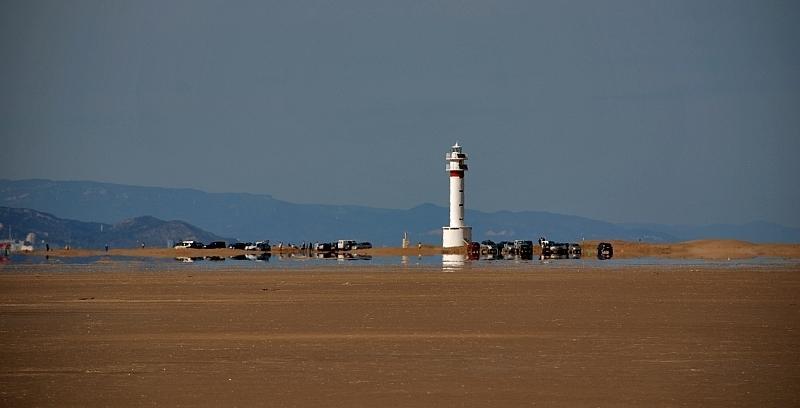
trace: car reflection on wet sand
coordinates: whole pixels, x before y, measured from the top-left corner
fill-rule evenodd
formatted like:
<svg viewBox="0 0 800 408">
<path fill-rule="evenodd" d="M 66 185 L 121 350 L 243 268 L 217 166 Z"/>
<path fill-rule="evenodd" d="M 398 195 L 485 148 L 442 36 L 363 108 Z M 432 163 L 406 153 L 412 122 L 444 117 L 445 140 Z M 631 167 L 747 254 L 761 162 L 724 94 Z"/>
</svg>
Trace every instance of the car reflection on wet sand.
<svg viewBox="0 0 800 408">
<path fill-rule="evenodd" d="M 243 254 L 230 256 L 227 259 L 238 261 L 263 261 L 261 262 L 269 261 L 271 254 L 266 252 L 259 254 Z M 182 263 L 191 263 L 203 261 L 221 262 L 226 260 L 226 258 L 221 256 L 202 256 L 198 257 L 174 257 L 175 260 Z"/>
<path fill-rule="evenodd" d="M 318 252 L 313 255 L 313 258 L 317 259 L 344 260 L 371 260 L 373 259 L 372 255 L 368 255 L 355 253 L 343 252 L 345 253 L 327 252 Z"/>
<path fill-rule="evenodd" d="M 268 261 L 271 257 L 271 253 L 265 252 L 260 254 L 242 254 L 228 257 L 232 260 L 243 261 Z"/>
</svg>

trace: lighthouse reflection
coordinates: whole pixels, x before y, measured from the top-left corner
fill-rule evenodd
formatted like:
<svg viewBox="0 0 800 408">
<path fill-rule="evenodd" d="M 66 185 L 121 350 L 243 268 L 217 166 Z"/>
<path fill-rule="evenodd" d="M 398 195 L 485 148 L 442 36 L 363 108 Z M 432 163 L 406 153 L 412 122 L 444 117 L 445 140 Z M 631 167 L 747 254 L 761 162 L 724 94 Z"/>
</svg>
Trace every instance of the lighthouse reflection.
<svg viewBox="0 0 800 408">
<path fill-rule="evenodd" d="M 465 254 L 442 254 L 442 271 L 457 271 L 463 269 L 466 263 L 467 258 Z"/>
</svg>

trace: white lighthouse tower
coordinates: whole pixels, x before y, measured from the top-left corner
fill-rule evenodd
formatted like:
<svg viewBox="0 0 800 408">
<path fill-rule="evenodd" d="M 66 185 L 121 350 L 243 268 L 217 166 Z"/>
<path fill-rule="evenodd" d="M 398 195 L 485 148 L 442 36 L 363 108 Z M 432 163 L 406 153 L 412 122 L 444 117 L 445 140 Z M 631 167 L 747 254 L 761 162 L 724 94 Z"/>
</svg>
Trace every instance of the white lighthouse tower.
<svg viewBox="0 0 800 408">
<path fill-rule="evenodd" d="M 464 246 L 467 243 L 471 241 L 471 236 L 472 228 L 464 225 L 464 176 L 468 166 L 464 163 L 467 159 L 467 155 L 462 152 L 462 148 L 457 142 L 445 156 L 446 163 L 446 170 L 449 174 L 450 198 L 450 219 L 449 226 L 443 227 L 443 247 L 447 248 Z"/>
</svg>

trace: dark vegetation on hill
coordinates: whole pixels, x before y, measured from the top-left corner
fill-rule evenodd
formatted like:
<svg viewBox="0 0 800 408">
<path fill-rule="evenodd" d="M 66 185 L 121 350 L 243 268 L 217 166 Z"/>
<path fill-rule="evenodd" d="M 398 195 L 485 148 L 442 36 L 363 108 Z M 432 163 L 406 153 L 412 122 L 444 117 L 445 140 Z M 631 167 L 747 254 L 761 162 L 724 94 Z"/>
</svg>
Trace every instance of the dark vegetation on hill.
<svg viewBox="0 0 800 408">
<path fill-rule="evenodd" d="M 4 225 L 0 231 L 0 236 L 7 238 L 10 230 L 14 239 L 24 240 L 29 232 L 36 234 L 36 245 L 41 246 L 43 240 L 54 248 L 68 245 L 78 248 L 100 248 L 107 244 L 115 248 L 128 247 L 137 247 L 143 244 L 160 247 L 182 239 L 192 239 L 206 242 L 225 239 L 214 234 L 207 232 L 182 221 L 165 221 L 149 216 L 138 217 L 124 220 L 115 224 L 88 222 L 57 218 L 51 214 L 28 209 L 0 207 L 0 224 Z"/>
</svg>

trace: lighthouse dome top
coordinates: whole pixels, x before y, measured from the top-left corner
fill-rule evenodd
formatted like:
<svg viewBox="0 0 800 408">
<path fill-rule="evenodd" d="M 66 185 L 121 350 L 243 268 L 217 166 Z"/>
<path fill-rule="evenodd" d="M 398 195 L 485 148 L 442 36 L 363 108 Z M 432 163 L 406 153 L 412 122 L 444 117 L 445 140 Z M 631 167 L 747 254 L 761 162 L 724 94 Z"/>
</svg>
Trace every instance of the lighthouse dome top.
<svg viewBox="0 0 800 408">
<path fill-rule="evenodd" d="M 448 160 L 454 159 L 461 160 L 466 160 L 467 156 L 463 153 L 462 149 L 462 145 L 461 147 L 457 141 L 451 148 L 450 152 L 447 153 L 446 156 Z"/>
<path fill-rule="evenodd" d="M 446 171 L 451 172 L 459 172 L 463 173 L 463 171 L 467 170 L 467 166 L 465 162 L 467 159 L 467 155 L 462 152 L 462 147 L 457 143 L 451 147 L 451 151 L 445 154 L 445 159 L 447 163 Z"/>
</svg>

